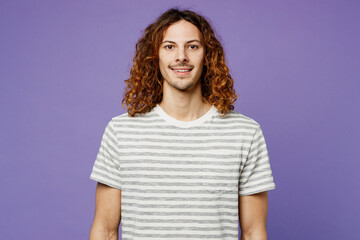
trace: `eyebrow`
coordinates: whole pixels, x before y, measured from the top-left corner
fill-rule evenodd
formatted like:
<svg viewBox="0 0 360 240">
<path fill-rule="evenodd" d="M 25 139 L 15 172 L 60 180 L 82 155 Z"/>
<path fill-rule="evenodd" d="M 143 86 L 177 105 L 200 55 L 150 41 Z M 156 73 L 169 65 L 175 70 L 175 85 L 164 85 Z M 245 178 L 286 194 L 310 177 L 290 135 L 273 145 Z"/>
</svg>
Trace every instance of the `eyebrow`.
<svg viewBox="0 0 360 240">
<path fill-rule="evenodd" d="M 185 43 L 199 42 L 201 45 L 201 42 L 199 40 L 195 39 L 193 40 L 188 41 Z M 174 44 L 176 44 L 174 41 L 166 40 L 162 42 L 162 44 L 166 43 L 166 42 Z"/>
</svg>

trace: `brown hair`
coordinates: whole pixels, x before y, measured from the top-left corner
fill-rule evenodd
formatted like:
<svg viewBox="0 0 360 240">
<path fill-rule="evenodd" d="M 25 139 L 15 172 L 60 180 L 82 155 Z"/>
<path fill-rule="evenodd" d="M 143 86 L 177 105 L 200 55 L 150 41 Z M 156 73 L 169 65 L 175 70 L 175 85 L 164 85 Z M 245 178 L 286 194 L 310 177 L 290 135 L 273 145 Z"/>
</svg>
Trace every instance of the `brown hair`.
<svg viewBox="0 0 360 240">
<path fill-rule="evenodd" d="M 162 92 L 163 80 L 159 67 L 159 49 L 164 33 L 169 26 L 181 20 L 185 20 L 196 26 L 202 34 L 205 47 L 205 55 L 203 71 L 201 75 L 201 87 L 202 95 L 221 112 L 223 117 L 229 111 L 234 109 L 233 104 L 238 97 L 233 88 L 233 80 L 226 65 L 224 53 L 222 45 L 217 39 L 210 25 L 206 19 L 193 11 L 185 10 L 181 11 L 175 8 L 172 8 L 163 13 L 157 20 L 146 28 L 145 32 L 136 45 L 136 52 L 134 57 L 129 79 L 125 80 L 126 86 L 125 93 L 122 102 L 122 106 L 124 109 L 124 101 L 128 108 L 128 114 L 133 117 L 137 113 L 144 113 L 149 111 L 162 101 L 163 91 Z"/>
</svg>

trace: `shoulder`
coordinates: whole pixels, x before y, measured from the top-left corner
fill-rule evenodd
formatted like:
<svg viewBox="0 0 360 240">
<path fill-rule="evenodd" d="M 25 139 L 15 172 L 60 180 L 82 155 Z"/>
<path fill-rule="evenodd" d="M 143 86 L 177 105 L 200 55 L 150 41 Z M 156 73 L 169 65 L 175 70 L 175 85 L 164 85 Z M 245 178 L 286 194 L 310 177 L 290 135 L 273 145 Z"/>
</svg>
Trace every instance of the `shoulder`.
<svg viewBox="0 0 360 240">
<path fill-rule="evenodd" d="M 136 124 L 140 124 L 145 123 L 152 119 L 152 118 L 156 118 L 156 115 L 152 109 L 150 112 L 148 112 L 141 114 L 137 114 L 134 116 L 133 117 L 128 114 L 128 112 L 123 113 L 112 117 L 110 121 L 109 120 L 109 125 L 113 126 L 114 127 L 121 126 L 125 126 L 129 124 L 131 125 Z"/>
<path fill-rule="evenodd" d="M 122 120 L 131 119 L 131 116 L 126 112 L 121 114 L 120 114 L 112 117 L 111 122 L 121 121 Z"/>
<path fill-rule="evenodd" d="M 222 121 L 226 124 L 227 123 L 231 123 L 243 126 L 246 126 L 257 129 L 260 128 L 260 124 L 254 119 L 242 113 L 232 110 L 231 110 L 223 117 L 221 117 L 219 113 L 216 118 L 217 118 L 218 121 Z"/>
</svg>

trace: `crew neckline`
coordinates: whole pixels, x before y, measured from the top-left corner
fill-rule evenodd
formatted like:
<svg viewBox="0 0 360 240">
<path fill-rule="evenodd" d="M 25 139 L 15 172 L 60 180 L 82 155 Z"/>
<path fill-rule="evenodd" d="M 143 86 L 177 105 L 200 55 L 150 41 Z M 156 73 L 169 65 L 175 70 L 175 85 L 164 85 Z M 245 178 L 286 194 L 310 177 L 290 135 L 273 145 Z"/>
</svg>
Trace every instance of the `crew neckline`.
<svg viewBox="0 0 360 240">
<path fill-rule="evenodd" d="M 154 111 L 159 114 L 161 118 L 170 124 L 178 127 L 185 128 L 196 126 L 197 126 L 203 123 L 208 120 L 216 113 L 217 109 L 213 104 L 210 109 L 203 115 L 199 118 L 191 121 L 184 121 L 178 120 L 174 118 L 169 115 L 161 108 L 159 104 L 156 104 L 155 108 L 154 106 Z"/>
</svg>

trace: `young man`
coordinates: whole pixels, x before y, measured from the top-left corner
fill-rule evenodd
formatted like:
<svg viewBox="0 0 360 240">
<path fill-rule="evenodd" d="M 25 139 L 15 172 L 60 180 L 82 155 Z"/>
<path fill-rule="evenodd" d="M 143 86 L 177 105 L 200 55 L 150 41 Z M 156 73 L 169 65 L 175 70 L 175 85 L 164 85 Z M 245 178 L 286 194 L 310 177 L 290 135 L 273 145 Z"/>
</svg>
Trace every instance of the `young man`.
<svg viewBox="0 0 360 240">
<path fill-rule="evenodd" d="M 237 240 L 239 235 L 239 220 L 241 229 L 241 240 L 267 240 L 266 228 L 267 210 L 267 191 L 275 188 L 265 140 L 259 124 L 254 120 L 234 111 L 233 104 L 237 97 L 233 88 L 233 80 L 225 63 L 223 48 L 216 38 L 208 22 L 201 16 L 191 11 L 181 11 L 171 8 L 145 29 L 144 35 L 136 45 L 136 52 L 123 101 L 128 107 L 128 112 L 112 118 L 106 127 L 101 144 L 90 178 L 98 182 L 96 193 L 95 218 L 90 233 L 90 239 L 117 239 L 120 219 L 122 223 L 122 240 L 149 239 L 226 239 Z"/>
</svg>

